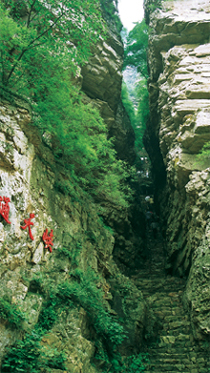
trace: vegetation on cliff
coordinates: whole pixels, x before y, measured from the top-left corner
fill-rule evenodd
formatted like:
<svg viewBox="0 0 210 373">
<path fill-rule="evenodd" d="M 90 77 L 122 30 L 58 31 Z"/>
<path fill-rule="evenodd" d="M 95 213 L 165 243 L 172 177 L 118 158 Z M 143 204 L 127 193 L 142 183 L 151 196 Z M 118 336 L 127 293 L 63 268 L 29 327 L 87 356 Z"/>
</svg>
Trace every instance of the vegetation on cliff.
<svg viewBox="0 0 210 373">
<path fill-rule="evenodd" d="M 123 85 L 122 90 L 122 97 L 123 103 L 127 111 L 134 129 L 136 137 L 136 143 L 135 143 L 137 151 L 143 149 L 143 135 L 146 128 L 146 123 L 148 118 L 149 112 L 149 102 L 147 86 L 148 73 L 147 68 L 147 57 L 148 35 L 148 29 L 146 25 L 144 20 L 141 22 L 137 23 L 135 27 L 131 30 L 125 39 L 125 50 L 124 69 L 129 66 L 135 68 L 139 74 L 139 77 L 136 83 L 133 94 L 136 108 L 130 98 L 125 82 Z"/>
<path fill-rule="evenodd" d="M 196 163 L 202 164 L 207 166 L 209 165 L 210 155 L 210 142 L 206 142 L 202 148 L 200 152 L 197 156 L 197 161 Z"/>
<path fill-rule="evenodd" d="M 49 0 L 44 3 L 40 1 L 19 1 L 9 0 L 1 3 L 0 10 L 1 21 L 0 30 L 1 39 L 0 50 L 1 54 L 0 73 L 0 81 L 1 95 L 8 97 L 8 93 L 18 94 L 29 101 L 32 107 L 33 119 L 33 124 L 39 128 L 46 145 L 51 148 L 57 163 L 64 170 L 67 179 L 65 183 L 58 181 L 55 186 L 64 193 L 70 194 L 75 199 L 79 200 L 79 194 L 75 190 L 79 188 L 89 196 L 105 194 L 109 200 L 120 205 L 126 205 L 131 191 L 121 186 L 128 175 L 125 164 L 117 159 L 111 140 L 107 140 L 107 130 L 97 110 L 84 103 L 84 98 L 79 88 L 72 84 L 72 80 L 77 79 L 79 72 L 78 66 L 87 62 L 91 52 L 91 46 L 98 41 L 101 36 L 105 37 L 105 29 L 98 0 L 89 2 L 73 1 L 65 1 Z"/>
<path fill-rule="evenodd" d="M 112 141 L 107 139 L 107 130 L 97 110 L 87 103 L 79 87 L 79 66 L 86 63 L 91 53 L 91 46 L 102 37 L 107 37 L 101 14 L 100 6 L 97 0 L 83 2 L 79 0 L 72 1 L 42 0 L 1 1 L 0 8 L 0 35 L 1 39 L 0 48 L 1 57 L 0 64 L 0 95 L 16 104 L 16 98 L 26 101 L 31 106 L 32 124 L 39 129 L 45 148 L 50 149 L 54 157 L 42 159 L 58 176 L 54 186 L 58 191 L 71 196 L 71 201 L 77 201 L 88 216 L 82 223 L 82 228 L 79 234 L 87 250 L 91 248 L 92 241 L 95 252 L 101 244 L 93 234 L 94 229 L 103 239 L 108 229 L 88 205 L 96 196 L 122 207 L 126 207 L 131 196 L 130 188 L 126 187 L 125 180 L 132 175 L 127 165 L 118 159 L 112 145 Z M 125 364 L 117 349 L 126 337 L 123 322 L 117 315 L 112 314 L 105 298 L 102 275 L 96 276 L 95 270 L 86 271 L 88 264 L 82 255 L 80 241 L 72 238 L 75 253 L 69 243 L 57 250 L 58 256 L 55 261 L 56 253 L 47 262 L 42 263 L 32 279 L 27 270 L 35 265 L 29 261 L 22 266 L 21 282 L 27 289 L 28 303 L 32 293 L 39 297 L 40 303 L 36 303 L 38 319 L 34 321 L 31 313 L 27 311 L 27 300 L 18 299 L 15 307 L 11 299 L 1 298 L 0 303 L 0 316 L 5 322 L 6 328 L 13 327 L 17 333 L 17 341 L 9 347 L 2 364 L 2 372 L 49 372 L 53 369 L 65 370 L 66 353 L 62 349 L 65 343 L 59 349 L 44 345 L 44 338 L 55 325 L 65 323 L 62 318 L 71 317 L 74 311 L 78 314 L 81 307 L 86 315 L 90 334 L 87 338 L 93 338 L 95 346 L 95 364 L 104 372 L 137 372 L 145 369 L 140 355 L 128 358 Z M 108 260 L 104 252 L 99 259 L 94 251 L 95 259 L 101 263 Z M 89 218 L 94 218 L 94 228 L 85 227 Z M 110 8 L 105 4 L 105 11 L 109 13 Z M 60 258 L 62 263 L 61 269 L 58 264 Z M 43 155 L 40 150 L 39 157 Z"/>
</svg>

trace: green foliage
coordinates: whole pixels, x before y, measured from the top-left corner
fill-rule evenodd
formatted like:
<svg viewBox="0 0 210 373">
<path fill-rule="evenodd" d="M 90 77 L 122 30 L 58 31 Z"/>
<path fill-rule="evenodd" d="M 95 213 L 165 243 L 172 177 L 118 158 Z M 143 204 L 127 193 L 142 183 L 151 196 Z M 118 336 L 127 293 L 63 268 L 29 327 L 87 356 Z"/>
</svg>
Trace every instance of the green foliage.
<svg viewBox="0 0 210 373">
<path fill-rule="evenodd" d="M 18 2 L 14 0 L 10 0 L 1 2 L 0 11 L 1 20 L 0 33 L 1 37 L 0 52 L 1 52 L 0 79 L 3 84 L 12 87 L 14 86 L 16 90 L 22 90 L 30 87 L 34 79 L 29 69 L 35 65 L 37 53 L 42 56 L 44 64 L 48 65 L 48 56 L 45 57 L 45 52 L 50 50 L 55 59 L 62 57 L 62 67 L 67 66 L 68 61 L 72 65 L 71 61 L 74 59 L 79 63 L 84 63 L 90 54 L 90 39 L 93 43 L 97 41 L 99 33 L 103 31 L 103 20 L 102 22 L 98 0 L 83 2 L 80 0 L 71 1 L 67 0 L 61 2 L 57 0 L 46 0 L 44 3 L 39 0 L 31 1 L 23 0 Z M 69 40 L 73 41 L 77 47 L 76 50 Z M 74 17 L 69 17 L 69 10 Z"/>
<path fill-rule="evenodd" d="M 210 141 L 206 143 L 205 143 L 202 149 L 198 155 L 196 156 L 197 160 L 197 163 L 205 166 L 208 167 L 210 163 Z"/>
<path fill-rule="evenodd" d="M 68 248 L 62 247 L 63 248 L 58 248 L 58 249 L 57 251 L 59 255 L 61 254 L 65 256 L 70 259 L 72 258 L 72 253 Z"/>
<path fill-rule="evenodd" d="M 2 372 L 12 372 L 16 373 L 25 372 L 29 372 L 36 373 L 40 367 L 40 363 L 38 359 L 40 355 L 40 347 L 41 349 L 40 340 L 40 336 L 34 333 L 30 335 L 27 335 L 23 341 L 18 341 L 10 350 L 6 356 L 3 361 L 2 368 Z"/>
<path fill-rule="evenodd" d="M 71 265 L 79 265 L 79 259 L 82 248 L 82 243 L 80 238 L 75 237 L 71 237 L 71 242 L 67 242 L 69 243 L 67 245 L 62 247 L 63 248 L 58 248 L 57 253 L 58 251 L 58 256 L 63 255 L 68 258 L 71 262 Z"/>
<path fill-rule="evenodd" d="M 113 22 L 119 32 L 120 32 L 122 28 L 122 24 L 117 10 L 117 1 L 114 2 L 116 3 L 115 5 L 113 0 L 100 0 L 101 7 L 103 16 L 106 20 L 109 25 L 110 25 L 110 22 Z"/>
<path fill-rule="evenodd" d="M 121 344 L 125 337 L 125 332 L 124 334 L 123 328 L 118 322 L 114 321 L 112 317 L 105 308 L 105 303 L 103 297 L 103 293 L 102 289 L 97 287 L 97 283 L 98 279 L 92 269 L 89 269 L 86 273 L 76 270 L 73 275 L 76 280 L 71 282 L 64 282 L 58 286 L 58 292 L 59 296 L 65 302 L 70 300 L 84 308 L 88 315 L 90 321 L 96 332 L 99 337 L 101 337 L 106 347 L 107 348 L 112 349 Z"/>
<path fill-rule="evenodd" d="M 131 123 L 133 127 L 134 128 L 135 128 L 136 120 L 135 112 L 133 103 L 132 102 L 130 99 L 127 87 L 125 81 L 122 82 L 122 87 L 121 96 L 123 104 L 130 119 Z"/>
<path fill-rule="evenodd" d="M 155 9 L 161 9 L 162 7 L 162 2 L 165 0 L 152 0 L 148 6 L 149 9 L 151 9 L 149 10 L 153 12 Z"/>
<path fill-rule="evenodd" d="M 66 358 L 64 353 L 51 348 L 45 348 L 41 345 L 41 341 L 42 335 L 34 330 L 30 333 L 27 333 L 22 341 L 17 341 L 15 345 L 9 350 L 3 361 L 2 366 L 2 373 L 22 373 L 20 372 L 28 373 L 49 372 L 51 368 L 60 369 L 65 369 L 65 362 Z"/>
<path fill-rule="evenodd" d="M 62 350 L 61 352 L 59 351 L 55 348 L 46 348 L 43 354 L 44 361 L 42 362 L 44 363 L 43 366 L 45 366 L 45 370 L 50 373 L 52 371 L 51 368 L 56 369 L 62 370 L 66 371 L 65 363 L 66 359 L 66 355 Z"/>
<path fill-rule="evenodd" d="M 125 50 L 124 67 L 128 66 L 132 66 L 136 67 L 138 72 L 145 78 L 148 79 L 147 60 L 148 35 L 148 27 L 146 24 L 144 18 L 143 21 L 139 23 L 137 23 L 135 27 L 129 32 L 126 42 Z"/>
<path fill-rule="evenodd" d="M 12 327 L 16 327 L 14 328 L 20 329 L 24 320 L 24 317 L 22 313 L 15 304 L 11 304 L 6 300 L 4 298 L 0 298 L 0 318 L 7 321 L 11 326 Z"/>
<path fill-rule="evenodd" d="M 129 97 L 128 91 L 125 82 L 123 82 L 122 89 L 122 101 L 125 108 L 128 114 L 133 128 L 135 133 L 135 145 L 137 152 L 143 148 L 143 135 L 146 128 L 146 123 L 148 119 L 149 115 L 149 96 L 147 88 L 147 79 L 143 78 L 137 82 L 136 87 L 134 91 L 135 101 L 137 104 L 137 111 L 134 110 L 134 106 L 132 102 Z"/>
<path fill-rule="evenodd" d="M 148 29 L 146 25 L 144 20 L 141 22 L 136 24 L 136 26 L 130 32 L 127 36 L 124 34 L 125 42 L 125 53 L 124 68 L 129 66 L 135 68 L 139 74 L 133 93 L 134 98 L 133 101 L 135 105 L 135 109 L 127 91 L 125 83 L 123 84 L 122 89 L 122 100 L 126 110 L 130 118 L 132 126 L 133 126 L 135 133 L 136 140 L 135 144 L 137 152 L 143 148 L 143 135 L 146 128 L 146 123 L 148 119 L 149 115 L 149 97 L 147 87 L 147 80 L 148 76 L 147 65 L 147 57 L 148 35 Z"/>
<path fill-rule="evenodd" d="M 162 9 L 163 5 L 164 2 L 171 1 L 169 0 L 150 0 L 150 5 L 149 3 L 148 7 L 152 13 L 154 11 L 157 9 Z"/>
<path fill-rule="evenodd" d="M 128 367 L 126 371 L 126 373 L 136 373 L 143 372 L 146 370 L 146 366 L 149 362 L 149 360 L 147 354 L 137 354 L 139 355 L 134 355 L 127 358 L 126 364 Z"/>
<path fill-rule="evenodd" d="M 116 354 L 114 358 L 110 361 L 109 360 L 103 370 L 103 373 L 109 373 L 107 372 L 114 373 L 138 373 L 143 372 L 147 370 L 147 365 L 149 364 L 149 360 L 147 354 L 143 353 L 141 353 L 136 355 L 132 355 L 126 358 L 122 361 L 120 355 Z"/>
<path fill-rule="evenodd" d="M 138 106 L 136 116 L 136 126 L 135 130 L 136 138 L 136 144 L 137 149 L 142 149 L 143 147 L 143 136 L 146 128 L 146 124 L 149 118 L 149 95 L 147 87 L 147 79 L 143 78 L 138 82 L 136 89 L 136 95 L 138 103 Z"/>
<path fill-rule="evenodd" d="M 46 331 L 50 330 L 58 318 L 57 308 L 60 303 L 59 301 L 58 303 L 58 298 L 52 294 L 51 294 L 49 299 L 44 303 L 43 307 L 39 316 L 38 325 L 38 327 L 45 331 Z"/>
<path fill-rule="evenodd" d="M 73 77 L 78 73 L 76 65 L 86 63 L 90 55 L 91 46 L 98 41 L 99 36 L 104 36 L 104 28 L 98 0 L 84 2 L 80 0 L 70 1 L 47 0 L 44 4 L 41 0 L 18 2 L 12 0 L 1 3 L 0 8 L 1 23 L 0 28 L 1 41 L 0 46 L 1 59 L 0 64 L 0 87 L 7 87 L 0 92 L 13 92 L 30 100 L 33 114 L 33 124 L 38 127 L 45 143 L 53 152 L 56 164 L 57 176 L 55 187 L 63 193 L 71 196 L 74 200 L 78 201 L 83 191 L 89 195 L 106 195 L 111 202 L 127 207 L 130 193 L 130 189 L 124 190 L 122 185 L 129 174 L 124 163 L 116 160 L 116 155 L 111 140 L 107 140 L 107 130 L 97 110 L 85 102 L 84 96 L 71 82 Z M 60 171 L 65 174 L 65 181 L 58 176 Z M 74 16 L 68 17 L 69 8 Z M 113 6 L 112 1 L 109 6 Z"/>
</svg>

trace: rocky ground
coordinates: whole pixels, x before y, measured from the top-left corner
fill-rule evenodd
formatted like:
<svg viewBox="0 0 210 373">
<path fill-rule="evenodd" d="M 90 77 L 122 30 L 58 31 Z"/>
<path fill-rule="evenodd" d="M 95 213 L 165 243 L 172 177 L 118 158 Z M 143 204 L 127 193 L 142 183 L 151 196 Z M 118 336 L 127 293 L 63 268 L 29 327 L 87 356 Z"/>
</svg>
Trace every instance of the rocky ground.
<svg viewBox="0 0 210 373">
<path fill-rule="evenodd" d="M 156 199 L 159 203 L 162 222 L 165 227 L 164 237 L 167 260 L 166 265 L 171 274 L 187 278 L 187 285 L 184 294 L 184 303 L 189 312 L 195 338 L 201 341 L 209 338 L 210 332 L 209 312 L 210 268 L 209 240 L 210 234 L 209 226 L 210 186 L 210 177 L 209 158 L 200 162 L 197 157 L 204 144 L 210 140 L 210 84 L 210 46 L 209 42 L 210 20 L 210 10 L 209 1 L 203 0 L 191 0 L 161 1 L 158 7 L 153 0 L 146 0 L 145 5 L 147 21 L 150 28 L 148 59 L 150 75 L 148 82 L 150 106 L 150 119 L 145 137 L 146 148 L 150 156 L 155 180 Z"/>
<path fill-rule="evenodd" d="M 174 276 L 168 275 L 165 270 L 165 258 L 163 244 L 163 239 L 159 234 L 157 239 L 152 239 L 152 232 L 147 231 L 147 258 L 142 269 L 132 277 L 136 285 L 143 293 L 148 305 L 147 323 L 151 325 L 146 332 L 145 337 L 145 350 L 149 355 L 150 364 L 147 367 L 145 373 L 181 372 L 184 373 L 206 373 L 210 367 L 209 353 L 205 351 L 203 343 L 198 344 L 194 339 L 190 321 L 189 314 L 183 306 L 183 296 L 186 284 L 186 280 Z"/>
</svg>

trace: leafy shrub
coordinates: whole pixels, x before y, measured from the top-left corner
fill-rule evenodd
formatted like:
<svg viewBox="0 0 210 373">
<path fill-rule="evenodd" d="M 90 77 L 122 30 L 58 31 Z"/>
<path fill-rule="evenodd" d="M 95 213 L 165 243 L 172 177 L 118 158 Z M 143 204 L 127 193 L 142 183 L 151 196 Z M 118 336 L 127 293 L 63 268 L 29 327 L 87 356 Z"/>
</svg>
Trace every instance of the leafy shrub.
<svg viewBox="0 0 210 373">
<path fill-rule="evenodd" d="M 135 373 L 144 372 L 146 369 L 146 367 L 149 362 L 149 360 L 147 354 L 137 354 L 139 355 L 134 355 L 127 358 L 126 363 L 126 364 L 128 367 L 126 371 L 126 373 Z"/>
<path fill-rule="evenodd" d="M 105 20 L 106 20 L 109 25 L 113 20 L 114 25 L 116 25 L 117 30 L 120 32 L 122 28 L 122 23 L 119 17 L 119 15 L 116 7 L 113 2 L 113 0 L 109 0 L 103 1 L 105 0 L 100 0 L 101 7 L 103 16 Z M 117 1 L 114 2 L 117 3 Z"/>
<path fill-rule="evenodd" d="M 126 66 L 132 66 L 137 68 L 138 73 L 140 73 L 142 77 L 146 78 L 147 79 L 148 78 L 147 59 L 148 37 L 148 27 L 145 22 L 144 18 L 142 21 L 137 23 L 134 28 L 130 31 L 126 39 L 125 51 L 124 68 L 126 68 Z"/>
<path fill-rule="evenodd" d="M 139 74 L 135 85 L 132 90 L 133 101 L 130 99 L 129 94 L 131 94 L 130 89 L 128 93 L 125 82 L 122 86 L 122 100 L 126 110 L 130 118 L 132 125 L 134 129 L 136 138 L 135 145 L 137 152 L 143 148 L 143 135 L 146 128 L 146 124 L 149 117 L 149 96 L 147 86 L 148 71 L 147 68 L 147 58 L 148 36 L 148 28 L 144 20 L 141 22 L 137 23 L 135 27 L 131 30 L 126 38 L 125 43 L 125 50 L 124 69 L 128 66 L 135 68 Z M 135 102 L 135 108 L 133 107 Z"/>
<path fill-rule="evenodd" d="M 65 353 L 57 351 L 57 349 L 48 348 L 44 348 L 41 343 L 42 334 L 38 333 L 34 329 L 31 333 L 27 333 L 22 341 L 17 341 L 15 345 L 9 350 L 7 354 L 3 360 L 2 367 L 2 373 L 22 373 L 20 372 L 29 373 L 38 373 L 41 371 L 50 372 L 51 370 L 49 368 L 65 369 L 65 359 L 66 361 Z"/>
<path fill-rule="evenodd" d="M 207 142 L 203 147 L 199 154 L 197 156 L 197 163 L 205 165 L 208 167 L 208 162 L 210 165 L 210 142 Z"/>
<path fill-rule="evenodd" d="M 58 256 L 63 255 L 68 258 L 71 262 L 72 265 L 78 265 L 79 263 L 79 258 L 82 248 L 82 244 L 80 238 L 76 237 L 71 237 L 72 241 L 68 243 L 68 245 L 57 249 Z"/>
<path fill-rule="evenodd" d="M 82 272 L 78 270 L 74 271 L 74 277 L 78 277 L 78 282 L 74 281 L 70 282 L 64 282 L 58 286 L 58 293 L 61 298 L 65 301 L 69 302 L 69 300 L 73 302 L 78 304 L 85 309 L 89 317 L 89 319 L 95 330 L 98 336 L 101 337 L 106 347 L 112 349 L 122 343 L 126 336 L 122 326 L 118 322 L 114 321 L 112 317 L 105 308 L 105 304 L 103 298 L 103 290 L 97 287 L 97 278 L 94 273 L 90 268 L 86 273 L 82 273 Z"/>
<path fill-rule="evenodd" d="M 0 318 L 7 321 L 12 326 L 18 329 L 19 329 L 22 327 L 22 323 L 24 320 L 24 316 L 22 313 L 15 304 L 11 304 L 6 300 L 4 298 L 0 298 Z"/>
<path fill-rule="evenodd" d="M 3 87 L 30 100 L 33 116 L 33 124 L 38 127 L 45 143 L 53 152 L 56 165 L 55 169 L 59 169 L 55 185 L 62 193 L 70 195 L 78 201 L 83 191 L 90 196 L 98 195 L 107 196 L 115 204 L 127 206 L 130 193 L 129 189 L 123 190 L 122 186 L 129 174 L 124 163 L 117 160 L 112 141 L 107 139 L 108 133 L 98 111 L 89 104 L 85 104 L 84 95 L 72 83 L 72 78 L 78 74 L 78 64 L 82 64 L 89 59 L 91 46 L 105 33 L 98 0 L 89 1 L 84 3 L 80 0 L 60 2 L 56 0 L 39 1 L 23 3 L 11 0 L 0 3 L 0 14 L 1 20 L 0 31 L 3 41 L 0 46 L 1 59 L 0 66 L 0 80 L 1 92 L 4 92 Z M 73 20 L 68 15 L 68 7 L 74 15 Z M 60 170 L 66 176 L 64 181 L 59 176 Z M 69 40 L 73 41 L 73 45 Z"/>
<path fill-rule="evenodd" d="M 41 345 L 40 344 L 40 336 L 34 333 L 30 335 L 26 335 L 23 341 L 19 341 L 10 349 L 8 353 L 5 357 L 3 361 L 2 368 L 2 372 L 5 373 L 9 372 L 18 373 L 24 372 L 25 373 L 29 372 L 34 373 L 38 372 L 40 367 L 40 361 L 39 361 Z"/>
<path fill-rule="evenodd" d="M 147 354 L 143 353 L 141 353 L 137 355 L 132 355 L 126 358 L 122 361 L 121 356 L 115 353 L 115 357 L 110 361 L 108 361 L 107 360 L 105 370 L 104 368 L 103 373 L 109 372 L 112 373 L 118 373 L 116 372 L 123 373 L 138 373 L 146 371 L 149 363 L 149 360 Z"/>
<path fill-rule="evenodd" d="M 58 304 L 58 300 L 55 296 L 51 295 L 49 300 L 44 304 L 39 316 L 38 325 L 38 327 L 45 331 L 50 330 L 58 318 L 57 311 Z"/>
</svg>

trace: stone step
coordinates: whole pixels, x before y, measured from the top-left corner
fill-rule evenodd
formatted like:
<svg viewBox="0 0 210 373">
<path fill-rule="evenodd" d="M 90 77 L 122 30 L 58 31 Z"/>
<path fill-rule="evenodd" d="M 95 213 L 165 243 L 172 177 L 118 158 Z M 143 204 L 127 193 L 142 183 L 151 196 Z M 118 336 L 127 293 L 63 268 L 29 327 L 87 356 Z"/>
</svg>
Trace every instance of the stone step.
<svg viewBox="0 0 210 373">
<path fill-rule="evenodd" d="M 200 369 L 205 368 L 206 368 L 206 373 L 210 371 L 207 368 L 210 366 L 206 362 L 198 364 L 196 361 L 196 363 L 192 361 L 186 359 L 184 360 L 179 360 L 171 359 L 163 360 L 156 358 L 158 359 L 151 359 L 150 357 L 150 361 L 147 367 L 147 369 L 152 369 L 157 372 L 159 372 L 161 370 L 167 370 L 165 371 L 176 370 L 180 371 L 177 368 L 179 367 L 181 371 L 189 369 L 189 371 L 193 368 L 199 367 Z"/>
<path fill-rule="evenodd" d="M 173 321 L 169 322 L 166 321 L 165 318 L 162 320 L 162 328 L 165 330 L 175 330 L 179 328 L 185 328 L 187 330 L 191 330 L 190 323 L 190 322 L 184 319 L 184 316 L 180 317 L 175 317 Z"/>
<path fill-rule="evenodd" d="M 171 300 L 169 299 L 168 301 L 163 304 L 162 301 L 163 300 L 156 301 L 152 303 L 152 307 L 153 309 L 157 308 L 161 310 L 166 310 L 171 308 L 180 307 L 180 308 L 182 311 L 181 306 L 181 302 L 176 301 L 176 302 L 169 301 Z"/>
<path fill-rule="evenodd" d="M 159 347 L 166 347 L 166 349 L 168 344 L 173 345 L 174 345 L 174 348 L 179 349 L 186 347 L 192 347 L 193 345 L 191 341 L 186 339 L 184 340 L 176 340 L 176 344 L 174 341 L 174 343 L 172 342 L 168 342 L 169 338 L 174 338 L 175 340 L 176 336 L 171 335 L 173 336 L 161 336 L 161 342 L 159 343 Z M 164 342 L 164 338 L 166 338 L 167 342 Z"/>
<path fill-rule="evenodd" d="M 190 338 L 188 338 L 188 337 L 190 333 L 190 328 L 187 332 L 184 328 L 178 328 L 180 329 L 170 330 L 165 330 L 161 329 L 160 332 L 160 333 L 162 337 L 174 336 L 176 338 L 175 343 L 179 337 L 180 339 L 181 337 L 178 336 L 182 335 L 186 335 L 185 341 L 190 340 L 193 342 L 193 338 L 190 334 Z M 182 337 L 183 340 L 185 338 L 183 337 Z"/>
<path fill-rule="evenodd" d="M 144 373 L 154 373 L 155 371 L 158 373 L 166 373 L 166 371 L 160 370 L 157 371 L 158 370 L 145 370 Z M 191 373 L 191 371 L 187 370 L 183 371 L 182 369 L 181 373 Z M 201 371 L 197 371 L 193 372 L 192 370 L 192 373 L 207 373 L 206 371 L 200 372 Z M 167 373 L 174 373 L 174 371 L 170 371 L 172 370 L 168 371 L 167 369 Z"/>
<path fill-rule="evenodd" d="M 170 292 L 173 291 L 177 292 L 184 289 L 184 285 L 182 286 L 181 286 L 177 284 L 173 284 L 173 286 L 170 285 L 170 286 L 165 283 L 166 282 L 162 283 L 159 282 L 153 283 L 155 280 L 157 281 L 157 279 L 156 275 L 154 279 L 140 279 L 139 278 L 139 282 L 135 281 L 136 286 L 142 287 L 140 288 L 142 289 L 146 288 L 145 289 L 149 288 L 150 290 L 155 289 L 160 289 L 160 291 L 166 291 Z M 147 280 L 147 282 L 145 281 Z"/>
<path fill-rule="evenodd" d="M 174 321 L 176 318 L 176 314 L 170 314 L 172 315 L 165 316 L 164 321 L 164 322 L 168 322 L 169 323 L 174 322 Z M 181 323 L 182 320 L 185 324 L 185 322 L 190 325 L 190 323 L 188 317 L 188 315 L 187 317 L 185 313 L 184 315 L 180 317 L 179 315 L 177 318 Z"/>
<path fill-rule="evenodd" d="M 181 346 L 182 347 L 175 345 L 175 346 L 170 344 L 160 345 L 157 344 L 156 347 L 153 347 L 147 350 L 152 356 L 153 352 L 157 354 L 165 353 L 172 354 L 176 353 L 185 354 L 189 354 L 189 356 L 191 356 L 190 353 L 195 353 L 195 349 L 194 345 L 189 346 L 185 347 Z M 196 356 L 199 354 L 200 357 L 200 354 L 198 353 L 196 352 Z"/>
<path fill-rule="evenodd" d="M 208 370 L 205 370 L 208 368 L 202 368 L 196 369 L 198 368 L 194 368 L 190 370 L 182 370 L 181 373 L 208 373 Z M 161 368 L 161 370 L 145 370 L 144 373 L 156 373 L 154 372 L 161 373 L 174 373 L 174 369 L 173 371 L 169 370 L 165 371 L 164 369 L 164 372 Z M 178 372 L 176 369 L 175 372 Z"/>
<path fill-rule="evenodd" d="M 156 363 L 161 364 L 171 364 L 175 363 L 177 364 L 194 365 L 205 366 L 207 362 L 206 361 L 205 359 L 201 359 L 205 361 L 199 362 L 198 362 L 196 358 L 193 360 L 187 357 L 183 358 L 182 355 L 172 358 L 170 357 L 164 357 L 164 353 L 161 358 L 158 353 L 155 357 L 155 355 L 151 355 L 149 364 L 150 366 L 156 364 Z"/>
<path fill-rule="evenodd" d="M 184 328 L 185 331 L 191 330 L 190 323 L 189 321 L 185 320 L 184 316 L 181 317 L 183 318 L 175 318 L 172 322 L 172 320 L 169 322 L 164 319 L 162 319 L 162 329 L 165 330 L 176 330 L 180 328 Z"/>
<path fill-rule="evenodd" d="M 158 356 L 154 357 L 151 356 L 149 366 L 150 368 L 154 366 L 156 367 L 160 367 L 177 364 L 182 365 L 189 368 L 189 367 L 193 367 L 198 366 L 203 368 L 204 367 L 207 365 L 206 361 L 199 363 L 197 360 L 195 361 L 185 358 L 178 358 L 180 357 L 174 358 L 159 358 Z"/>
<path fill-rule="evenodd" d="M 179 372 L 181 373 L 186 372 L 199 373 L 203 372 L 207 373 L 208 372 L 206 367 L 205 366 L 201 367 L 193 365 L 177 364 L 162 364 L 158 365 L 150 365 L 149 368 L 149 370 L 150 368 L 152 373 L 157 372 L 159 373 L 160 371 L 167 372 Z"/>
<path fill-rule="evenodd" d="M 181 280 L 176 277 L 166 277 L 162 272 L 158 271 L 153 271 L 153 273 L 149 274 L 148 275 L 148 271 L 145 270 L 145 272 L 141 270 L 142 271 L 138 274 L 134 275 L 131 277 L 136 283 L 140 283 L 140 281 L 142 281 L 147 284 L 147 280 L 150 284 L 153 281 L 158 279 L 158 282 L 154 283 L 156 282 L 153 283 L 154 286 L 161 285 L 168 287 L 173 287 L 176 285 L 179 289 L 179 286 L 182 287 L 185 285 L 185 281 L 183 280 Z"/>
<path fill-rule="evenodd" d="M 147 293 L 151 296 L 152 296 L 157 293 L 160 293 L 164 296 L 169 296 L 169 294 L 175 292 L 176 289 L 172 288 L 173 289 L 166 288 L 162 288 L 161 286 L 161 292 L 159 287 L 152 287 L 152 288 L 149 286 L 144 286 L 136 284 L 136 285 L 140 291 L 144 292 L 142 293 Z M 183 289 L 179 289 L 179 292 L 177 289 L 177 297 L 180 297 L 182 295 L 184 288 Z"/>
<path fill-rule="evenodd" d="M 161 300 L 159 301 L 157 300 L 153 302 L 150 298 L 149 302 L 153 309 L 157 309 L 157 308 L 161 310 L 171 310 L 177 307 L 177 311 L 183 311 L 182 305 L 181 302 L 174 302 L 170 301 L 170 299 L 163 304 Z M 176 314 L 173 315 L 176 316 Z M 186 313 L 185 314 L 186 316 Z"/>
<path fill-rule="evenodd" d="M 157 342 L 146 349 L 149 355 L 150 363 L 144 373 L 206 373 L 210 370 L 206 365 L 209 358 L 205 352 L 194 341 L 189 318 L 183 307 L 182 298 L 186 283 L 184 280 L 177 277 L 167 275 L 164 269 L 165 260 L 162 248 L 160 243 L 154 245 L 153 241 L 148 240 L 148 245 L 150 256 L 146 261 L 144 266 L 131 277 L 137 287 L 142 293 L 154 315 L 159 321 L 159 329 L 157 332 Z"/>
<path fill-rule="evenodd" d="M 190 357 L 190 355 L 189 354 L 180 352 L 181 353 L 176 352 L 178 353 L 161 352 L 157 352 L 157 350 L 154 350 L 154 354 L 153 355 L 151 350 L 150 353 L 150 358 L 152 359 L 153 357 L 159 359 L 167 358 L 167 359 L 171 358 L 172 359 L 185 359 L 186 357 L 190 360 L 191 360 L 195 357 Z"/>
<path fill-rule="evenodd" d="M 163 323 L 164 321 L 165 323 L 165 317 L 173 315 L 173 312 L 175 311 L 168 309 L 170 310 L 160 310 L 157 309 L 153 310 L 154 315 Z M 175 316 L 175 320 L 179 320 L 183 317 L 185 316 L 183 312 L 182 314 L 180 314 L 177 318 L 177 314 L 176 316 L 174 315 Z"/>
</svg>

